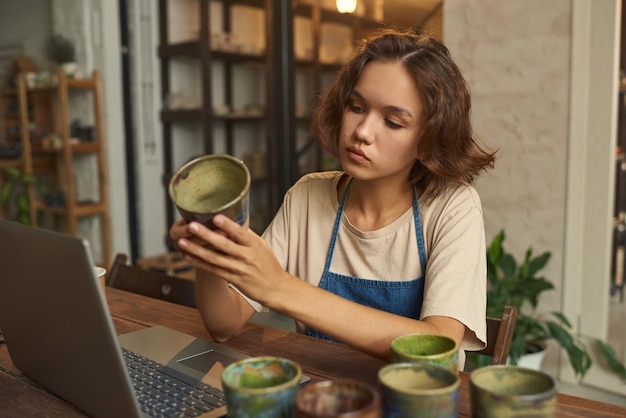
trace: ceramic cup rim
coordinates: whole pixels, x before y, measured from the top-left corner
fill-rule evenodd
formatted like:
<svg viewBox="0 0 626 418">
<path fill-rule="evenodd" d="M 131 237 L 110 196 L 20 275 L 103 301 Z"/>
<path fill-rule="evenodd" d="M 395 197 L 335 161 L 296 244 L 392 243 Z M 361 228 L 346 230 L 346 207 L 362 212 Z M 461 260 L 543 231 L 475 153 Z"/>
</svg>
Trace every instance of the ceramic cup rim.
<svg viewBox="0 0 626 418">
<path fill-rule="evenodd" d="M 385 387 L 394 391 L 413 396 L 429 396 L 444 395 L 458 390 L 460 386 L 460 380 L 457 374 L 446 368 L 429 363 L 403 362 L 399 363 L 391 363 L 379 369 L 378 376 L 379 382 Z M 436 371 L 445 375 L 454 382 L 444 387 L 429 389 L 410 389 L 396 386 L 392 386 L 387 383 L 384 378 L 386 373 L 395 369 L 424 369 L 432 371 Z"/>
<path fill-rule="evenodd" d="M 98 266 L 95 266 L 94 268 L 94 272 L 97 278 L 98 278 L 106 274 L 106 269 L 102 267 Z"/>
<path fill-rule="evenodd" d="M 549 399 L 556 395 L 557 391 L 557 387 L 555 379 L 548 374 L 539 370 L 513 365 L 491 365 L 475 369 L 470 375 L 470 385 L 495 399 L 500 400 L 517 399 L 525 401 L 535 401 Z M 549 383 L 550 387 L 540 392 L 525 394 L 504 394 L 496 392 L 489 388 L 481 384 L 480 379 L 481 375 L 493 373 L 499 371 L 507 371 L 507 370 L 529 374 L 535 377 L 539 377 Z"/>
<path fill-rule="evenodd" d="M 453 339 L 447 336 L 439 334 L 425 333 L 409 333 L 411 334 L 406 334 L 396 337 L 391 343 L 391 348 L 394 353 L 408 358 L 417 359 L 422 359 L 426 360 L 431 359 L 437 359 L 443 357 L 447 357 L 455 352 L 458 352 L 459 348 L 459 344 Z M 440 353 L 430 354 L 420 355 L 422 354 L 415 354 L 399 351 L 396 348 L 397 343 L 404 339 L 410 338 L 417 336 L 425 336 L 441 338 L 445 339 L 453 343 L 453 347 L 446 351 Z"/>
<path fill-rule="evenodd" d="M 253 395 L 279 391 L 283 389 L 287 389 L 299 384 L 302 374 L 301 366 L 294 361 L 286 358 L 273 356 L 261 356 L 240 360 L 230 364 L 223 370 L 221 380 L 223 386 L 233 391 Z M 296 372 L 292 378 L 280 384 L 272 386 L 260 388 L 246 388 L 232 384 L 224 378 L 231 370 L 244 364 L 262 362 L 274 362 L 276 361 L 285 363 L 294 368 Z"/>
<path fill-rule="evenodd" d="M 304 395 L 318 388 L 326 388 L 338 385 L 340 386 L 345 384 L 359 387 L 372 395 L 368 403 L 358 410 L 352 411 L 342 412 L 337 415 L 343 418 L 348 418 L 359 415 L 365 412 L 370 412 L 380 404 L 381 400 L 380 394 L 378 392 L 373 386 L 363 382 L 351 379 L 341 380 L 342 381 L 332 380 L 325 380 L 309 383 L 299 390 L 296 396 L 295 405 L 297 411 L 301 411 L 300 404 Z M 310 412 L 306 411 L 304 413 L 312 415 Z M 325 415 L 319 415 L 320 418 L 327 416 Z"/>
<path fill-rule="evenodd" d="M 248 168 L 243 161 L 229 154 L 208 154 L 196 158 L 189 161 L 182 166 L 174 173 L 169 182 L 168 189 L 169 196 L 174 204 L 190 214 L 197 215 L 204 215 L 205 213 L 193 211 L 180 204 L 177 199 L 175 188 L 178 177 L 184 172 L 193 166 L 208 160 L 227 160 L 235 166 L 241 169 L 245 176 L 245 184 L 243 188 L 237 196 L 227 203 L 210 211 L 210 213 L 218 213 L 224 211 L 229 208 L 236 205 L 243 200 L 249 192 L 251 183 L 251 176 Z"/>
</svg>

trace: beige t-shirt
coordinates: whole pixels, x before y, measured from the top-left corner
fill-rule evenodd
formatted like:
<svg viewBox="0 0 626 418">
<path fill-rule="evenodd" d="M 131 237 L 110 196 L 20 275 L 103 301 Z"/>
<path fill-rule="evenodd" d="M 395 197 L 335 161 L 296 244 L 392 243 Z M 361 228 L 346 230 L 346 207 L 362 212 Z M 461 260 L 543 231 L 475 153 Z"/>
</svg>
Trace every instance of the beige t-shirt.
<svg viewBox="0 0 626 418">
<path fill-rule="evenodd" d="M 486 304 L 486 252 L 482 211 L 479 198 L 474 188 L 460 185 L 451 187 L 445 195 L 425 204 L 419 203 L 427 262 L 421 318 L 435 315 L 455 318 L 466 326 L 462 350 L 479 350 L 485 346 L 486 336 L 485 308 Z M 283 203 L 274 219 L 263 234 L 285 271 L 317 286 L 323 273 L 338 207 L 337 184 L 343 173 L 335 171 L 309 174 L 303 177 L 286 193 Z M 363 232 L 351 225 L 345 214 L 342 218 L 330 271 L 339 274 L 374 280 L 409 281 L 423 276 L 420 265 L 413 210 L 409 209 L 394 222 L 378 230 Z M 301 331 L 304 327 L 298 324 Z"/>
</svg>

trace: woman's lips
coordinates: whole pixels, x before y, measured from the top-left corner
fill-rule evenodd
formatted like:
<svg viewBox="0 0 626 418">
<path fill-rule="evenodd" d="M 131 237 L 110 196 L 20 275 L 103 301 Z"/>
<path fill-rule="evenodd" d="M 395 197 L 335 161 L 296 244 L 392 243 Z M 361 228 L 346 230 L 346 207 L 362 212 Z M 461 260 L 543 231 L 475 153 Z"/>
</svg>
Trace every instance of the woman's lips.
<svg viewBox="0 0 626 418">
<path fill-rule="evenodd" d="M 352 147 L 348 149 L 348 150 L 350 158 L 355 161 L 361 163 L 367 162 L 370 160 L 369 159 L 365 153 L 364 153 L 359 149 Z"/>
</svg>

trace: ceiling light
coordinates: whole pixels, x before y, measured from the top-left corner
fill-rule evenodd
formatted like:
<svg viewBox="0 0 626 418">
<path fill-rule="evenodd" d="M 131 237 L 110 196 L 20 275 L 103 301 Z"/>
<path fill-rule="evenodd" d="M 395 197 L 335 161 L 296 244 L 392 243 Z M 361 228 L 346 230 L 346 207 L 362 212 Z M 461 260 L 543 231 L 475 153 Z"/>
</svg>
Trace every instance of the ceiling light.
<svg viewBox="0 0 626 418">
<path fill-rule="evenodd" d="M 357 0 L 336 0 L 336 5 L 338 12 L 343 13 L 352 13 L 356 10 L 357 4 Z"/>
</svg>

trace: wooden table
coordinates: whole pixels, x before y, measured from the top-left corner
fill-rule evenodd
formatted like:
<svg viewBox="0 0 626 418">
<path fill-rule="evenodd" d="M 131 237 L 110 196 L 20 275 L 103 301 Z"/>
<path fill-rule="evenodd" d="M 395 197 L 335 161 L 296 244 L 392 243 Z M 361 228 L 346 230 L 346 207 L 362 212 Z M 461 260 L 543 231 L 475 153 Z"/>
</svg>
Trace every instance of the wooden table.
<svg viewBox="0 0 626 418">
<path fill-rule="evenodd" d="M 306 373 L 314 380 L 337 379 L 355 379 L 377 386 L 377 372 L 385 363 L 346 346 L 255 324 L 249 324 L 241 335 L 223 344 L 252 356 L 267 355 L 282 356 L 298 362 Z M 107 297 L 116 330 L 120 334 L 155 325 L 163 325 L 201 338 L 210 339 L 196 310 L 113 289 L 107 287 Z M 83 413 L 50 393 L 31 380 L 23 376 L 11 361 L 5 344 L 0 344 L 0 416 L 23 417 L 45 416 L 50 417 L 84 417 Z M 557 417 L 626 417 L 626 408 L 563 394 L 558 394 L 557 399 Z M 468 374 L 462 372 L 458 412 L 458 417 L 470 417 Z"/>
</svg>

